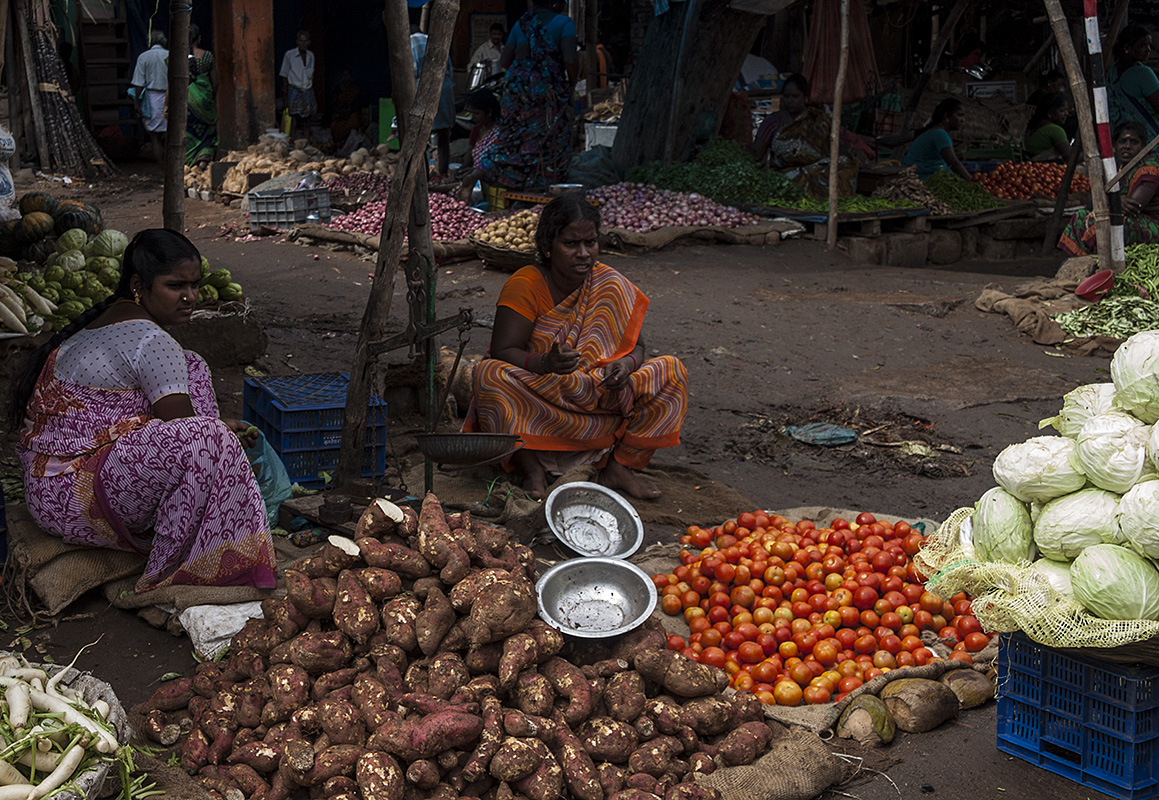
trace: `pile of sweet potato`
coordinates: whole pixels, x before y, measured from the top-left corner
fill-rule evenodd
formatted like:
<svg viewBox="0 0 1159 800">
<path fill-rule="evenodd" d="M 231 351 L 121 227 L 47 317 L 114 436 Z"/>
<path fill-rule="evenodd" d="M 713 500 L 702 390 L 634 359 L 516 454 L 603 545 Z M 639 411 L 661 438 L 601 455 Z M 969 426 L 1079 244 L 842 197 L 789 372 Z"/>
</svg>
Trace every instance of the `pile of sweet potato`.
<svg viewBox="0 0 1159 800">
<path fill-rule="evenodd" d="M 226 800 L 283 800 L 306 797 L 363 800 L 459 799 L 698 800 L 718 794 L 693 782 L 693 774 L 750 762 L 766 749 L 771 735 L 759 702 L 749 693 L 725 696 L 726 674 L 667 649 L 661 632 L 643 627 L 608 646 L 571 653 L 561 633 L 536 617 L 535 561 L 529 548 L 509 540 L 505 531 L 470 520 L 469 513 L 445 514 L 435 495 L 427 495 L 420 513 L 377 500 L 360 519 L 355 540 L 332 536 L 322 550 L 285 571 L 286 597 L 263 601 L 264 618 L 250 621 L 232 640 L 228 661 L 199 664 L 194 677 L 167 682 L 148 702 L 145 733 L 159 743 L 177 746 L 182 765 L 212 794 Z"/>
</svg>

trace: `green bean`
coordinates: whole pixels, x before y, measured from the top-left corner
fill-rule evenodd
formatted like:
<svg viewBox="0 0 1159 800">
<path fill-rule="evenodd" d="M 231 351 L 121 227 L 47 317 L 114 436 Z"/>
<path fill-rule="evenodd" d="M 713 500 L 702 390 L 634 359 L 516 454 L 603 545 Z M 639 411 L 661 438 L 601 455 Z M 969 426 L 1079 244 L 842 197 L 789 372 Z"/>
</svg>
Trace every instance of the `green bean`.
<svg viewBox="0 0 1159 800">
<path fill-rule="evenodd" d="M 1084 336 L 1100 335 L 1125 339 L 1138 332 L 1159 329 L 1159 302 L 1140 297 L 1136 294 L 1117 297 L 1104 297 L 1100 302 L 1059 315 L 1055 319 L 1064 331 L 1075 336 Z"/>
<path fill-rule="evenodd" d="M 922 182 L 938 199 L 958 212 L 971 212 L 1000 207 L 1004 204 L 995 198 L 981 185 L 965 180 L 948 170 L 938 171 Z"/>
</svg>

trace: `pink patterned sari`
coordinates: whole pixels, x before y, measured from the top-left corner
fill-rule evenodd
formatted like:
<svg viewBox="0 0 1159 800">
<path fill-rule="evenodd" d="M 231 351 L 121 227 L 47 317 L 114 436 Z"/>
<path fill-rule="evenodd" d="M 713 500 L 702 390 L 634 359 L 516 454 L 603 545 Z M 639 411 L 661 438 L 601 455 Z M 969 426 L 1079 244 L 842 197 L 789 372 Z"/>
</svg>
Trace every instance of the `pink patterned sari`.
<svg viewBox="0 0 1159 800">
<path fill-rule="evenodd" d="M 200 356 L 186 351 L 190 395 L 197 417 L 162 421 L 152 416 L 149 403 L 142 391 L 86 386 L 56 379 L 54 351 L 38 378 L 18 447 L 24 469 L 28 508 L 42 528 L 71 544 L 136 552 L 149 557 L 143 575 L 135 587 L 138 593 L 170 585 L 250 585 L 267 588 L 277 585 L 274 554 L 263 502 L 238 438 L 219 418 L 209 370 Z"/>
</svg>

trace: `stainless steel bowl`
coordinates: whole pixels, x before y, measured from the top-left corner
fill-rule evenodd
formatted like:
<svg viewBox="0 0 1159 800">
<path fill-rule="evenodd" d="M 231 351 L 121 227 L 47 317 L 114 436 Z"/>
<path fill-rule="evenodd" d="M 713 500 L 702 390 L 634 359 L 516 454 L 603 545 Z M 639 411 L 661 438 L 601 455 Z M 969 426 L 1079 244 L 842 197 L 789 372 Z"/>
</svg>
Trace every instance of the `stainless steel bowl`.
<svg viewBox="0 0 1159 800">
<path fill-rule="evenodd" d="M 523 443 L 517 434 L 475 433 L 430 433 L 416 436 L 418 446 L 423 455 L 432 461 L 443 465 L 456 466 L 479 466 L 503 460 L 517 450 Z"/>
<path fill-rule="evenodd" d="M 649 576 L 637 566 L 621 559 L 592 557 L 567 560 L 551 568 L 541 577 L 536 586 L 539 614 L 543 620 L 566 634 L 583 638 L 605 638 L 625 633 L 639 626 L 650 616 L 657 602 L 656 590 Z"/>
<path fill-rule="evenodd" d="M 599 556 L 615 558 L 628 558 L 641 546 L 644 533 L 641 519 L 631 504 L 619 494 L 596 483 L 576 482 L 559 486 L 549 494 L 545 506 L 547 523 L 554 536 L 567 547 L 582 556 Z"/>
<path fill-rule="evenodd" d="M 559 196 L 566 193 L 582 191 L 584 187 L 584 184 L 574 183 L 563 183 L 561 184 L 554 184 L 550 186 L 550 192 L 552 196 Z"/>
</svg>

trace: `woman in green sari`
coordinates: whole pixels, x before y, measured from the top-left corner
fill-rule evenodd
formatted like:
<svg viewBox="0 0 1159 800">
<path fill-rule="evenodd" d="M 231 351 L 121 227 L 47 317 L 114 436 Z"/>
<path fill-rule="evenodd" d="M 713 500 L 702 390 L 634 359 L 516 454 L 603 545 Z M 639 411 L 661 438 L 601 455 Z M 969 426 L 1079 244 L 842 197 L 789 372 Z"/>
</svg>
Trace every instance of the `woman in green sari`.
<svg viewBox="0 0 1159 800">
<path fill-rule="evenodd" d="M 200 47 L 200 31 L 194 23 L 190 27 L 189 85 L 186 148 L 185 164 L 205 166 L 214 159 L 218 144 L 216 98 L 217 76 L 214 54 Z"/>
<path fill-rule="evenodd" d="M 1159 155 L 1152 150 L 1119 184 L 1122 195 L 1124 245 L 1159 243 Z M 1077 211 L 1059 238 L 1058 247 L 1073 256 L 1084 256 L 1096 252 L 1094 216 L 1091 211 L 1084 209 Z M 1117 164 L 1121 166 L 1134 158 L 1143 148 L 1148 140 L 1145 127 L 1137 121 L 1128 121 L 1121 124 L 1115 132 L 1114 149 Z"/>
</svg>

